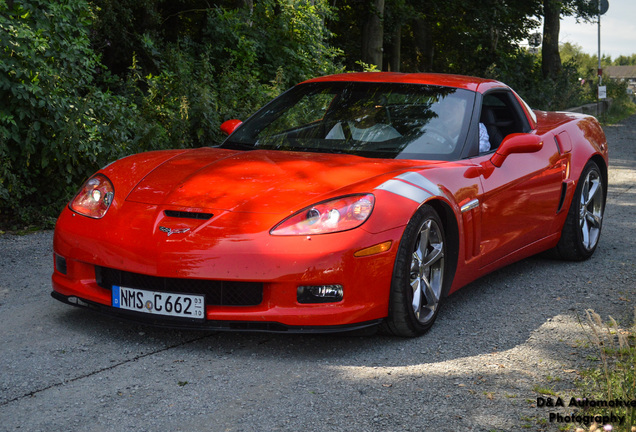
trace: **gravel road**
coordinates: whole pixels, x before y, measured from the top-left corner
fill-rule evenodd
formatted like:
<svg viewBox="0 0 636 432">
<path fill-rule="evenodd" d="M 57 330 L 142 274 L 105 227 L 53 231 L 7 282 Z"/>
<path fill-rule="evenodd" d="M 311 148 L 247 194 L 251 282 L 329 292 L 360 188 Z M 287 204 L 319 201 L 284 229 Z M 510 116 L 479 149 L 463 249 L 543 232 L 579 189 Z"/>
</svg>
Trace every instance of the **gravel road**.
<svg viewBox="0 0 636 432">
<path fill-rule="evenodd" d="M 549 412 L 568 413 L 567 408 L 537 408 L 538 388 L 550 388 L 559 397 L 577 396 L 574 370 L 588 367 L 593 360 L 578 319 L 588 307 L 630 325 L 634 314 L 636 270 L 636 115 L 617 125 L 606 127 L 611 157 L 610 184 L 602 237 L 594 257 L 583 263 L 568 263 L 532 257 L 474 282 L 449 299 L 433 329 L 422 338 L 404 339 L 380 336 L 242 334 L 171 331 L 120 322 L 59 303 L 50 297 L 50 274 L 52 270 L 52 231 L 22 236 L 0 234 L 0 431 L 337 431 L 482 431 L 557 430 L 562 424 L 549 422 Z"/>
</svg>

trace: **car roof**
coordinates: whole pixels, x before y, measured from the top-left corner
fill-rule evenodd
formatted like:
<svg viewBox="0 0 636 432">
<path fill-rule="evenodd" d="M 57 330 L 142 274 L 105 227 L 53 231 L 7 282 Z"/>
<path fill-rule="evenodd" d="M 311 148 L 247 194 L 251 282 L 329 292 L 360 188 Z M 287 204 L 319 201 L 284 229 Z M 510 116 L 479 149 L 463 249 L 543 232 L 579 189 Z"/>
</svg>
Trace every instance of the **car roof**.
<svg viewBox="0 0 636 432">
<path fill-rule="evenodd" d="M 305 81 L 305 83 L 316 82 L 344 82 L 342 81 L 354 82 L 402 83 L 435 85 L 465 89 L 481 93 L 497 88 L 502 89 L 508 89 L 507 85 L 495 80 L 458 75 L 429 73 L 406 73 L 384 72 L 357 72 L 323 76 Z"/>
</svg>

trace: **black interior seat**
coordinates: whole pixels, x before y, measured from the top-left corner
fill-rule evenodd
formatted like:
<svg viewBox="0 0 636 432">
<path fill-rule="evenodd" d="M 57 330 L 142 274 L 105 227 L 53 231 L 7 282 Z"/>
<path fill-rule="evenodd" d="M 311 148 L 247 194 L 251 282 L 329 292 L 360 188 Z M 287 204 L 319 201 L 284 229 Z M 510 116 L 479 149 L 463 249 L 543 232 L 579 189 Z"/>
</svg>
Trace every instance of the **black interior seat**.
<svg viewBox="0 0 636 432">
<path fill-rule="evenodd" d="M 487 106 L 483 106 L 481 111 L 480 122 L 485 125 L 489 136 L 489 140 L 491 145 L 491 149 L 495 149 L 499 147 L 504 137 L 497 124 L 497 120 L 493 110 Z"/>
</svg>

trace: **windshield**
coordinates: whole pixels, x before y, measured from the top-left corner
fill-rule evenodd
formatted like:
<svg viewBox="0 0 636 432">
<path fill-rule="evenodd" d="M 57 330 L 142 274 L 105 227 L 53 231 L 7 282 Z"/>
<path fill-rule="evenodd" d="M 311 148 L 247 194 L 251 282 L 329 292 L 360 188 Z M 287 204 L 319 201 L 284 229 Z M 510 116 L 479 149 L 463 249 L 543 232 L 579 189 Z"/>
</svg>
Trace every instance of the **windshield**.
<svg viewBox="0 0 636 432">
<path fill-rule="evenodd" d="M 467 90 L 427 85 L 374 83 L 322 82 L 298 85 L 271 102 L 249 119 L 220 146 L 225 148 L 242 149 L 261 149 L 355 154 L 367 157 L 405 159 L 424 159 L 453 160 L 458 158 L 465 142 L 475 97 L 474 93 Z"/>
</svg>

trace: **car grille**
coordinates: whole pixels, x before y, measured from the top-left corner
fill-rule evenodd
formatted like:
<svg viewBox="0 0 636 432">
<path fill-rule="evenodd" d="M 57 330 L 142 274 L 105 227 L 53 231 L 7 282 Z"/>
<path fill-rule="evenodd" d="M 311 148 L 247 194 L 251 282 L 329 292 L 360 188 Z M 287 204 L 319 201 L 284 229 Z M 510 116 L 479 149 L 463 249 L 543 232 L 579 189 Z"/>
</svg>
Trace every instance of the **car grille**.
<svg viewBox="0 0 636 432">
<path fill-rule="evenodd" d="M 206 305 L 227 306 L 252 306 L 260 304 L 263 298 L 263 283 L 209 280 L 158 277 L 122 271 L 104 267 L 95 266 L 97 284 L 101 287 L 110 290 L 114 285 L 153 291 L 192 294 L 204 294 Z"/>
</svg>

